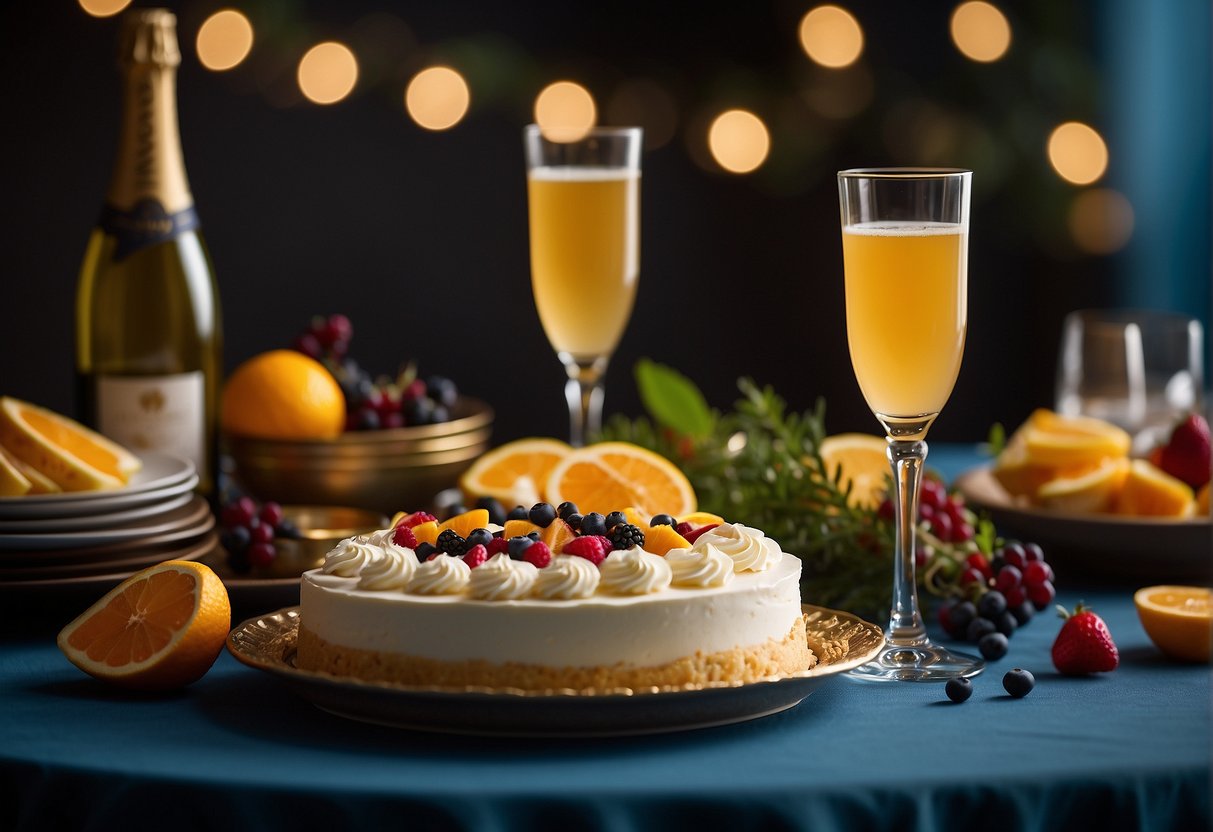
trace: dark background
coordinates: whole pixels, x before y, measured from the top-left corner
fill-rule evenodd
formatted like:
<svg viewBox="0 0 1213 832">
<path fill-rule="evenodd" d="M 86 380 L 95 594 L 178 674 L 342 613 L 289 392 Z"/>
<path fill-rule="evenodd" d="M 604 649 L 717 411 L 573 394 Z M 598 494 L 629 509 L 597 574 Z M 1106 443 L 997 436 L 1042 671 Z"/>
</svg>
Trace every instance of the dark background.
<svg viewBox="0 0 1213 832">
<path fill-rule="evenodd" d="M 951 401 L 931 434 L 939 440 L 978 441 L 994 420 L 1016 425 L 1033 407 L 1051 405 L 1060 320 L 1073 308 L 1141 304 L 1210 318 L 1210 8 L 1203 0 L 1000 3 L 1015 31 L 1010 55 L 991 66 L 969 62 L 950 44 L 947 26 L 954 3 L 843 2 L 864 25 L 867 46 L 859 66 L 835 74 L 810 65 L 796 41 L 797 24 L 812 2 L 736 3 L 728 13 L 705 11 L 701 3 L 418 2 L 175 1 L 183 58 L 179 76 L 180 122 L 189 175 L 221 287 L 228 370 L 255 353 L 288 344 L 313 313 L 346 312 L 356 325 L 352 354 L 372 371 L 390 372 L 410 358 L 498 408 L 498 442 L 524 435 L 565 435 L 564 376 L 543 335 L 530 295 L 521 131 L 538 90 L 555 79 L 574 79 L 593 91 L 602 113 L 621 84 L 642 77 L 658 82 L 678 105 L 677 133 L 643 158 L 641 281 L 635 313 L 608 374 L 607 412 L 640 412 L 630 369 L 641 355 L 675 366 L 696 380 L 715 407 L 730 405 L 742 374 L 773 385 L 798 409 L 826 396 L 828 429 L 876 431 L 850 371 L 844 326 L 835 170 L 889 164 L 954 164 L 975 169 L 970 275 L 970 332 L 963 368 Z M 119 85 L 114 58 L 118 20 L 90 18 L 74 2 L 25 0 L 0 10 L 0 61 L 5 129 L 1 132 L 0 391 L 72 412 L 73 303 L 79 263 L 106 189 L 117 139 Z M 1127 248 L 1113 256 L 1085 256 L 1069 241 L 1064 217 L 1079 188 L 1062 182 L 1049 167 L 1043 148 L 1050 129 L 1071 118 L 1093 124 L 1108 141 L 1112 162 L 1102 185 L 1120 189 L 1133 202 L 1138 226 Z M 773 128 L 773 156 L 754 176 L 734 176 L 701 165 L 710 114 L 735 106 L 753 109 Z M 444 61 L 465 72 L 472 89 L 472 110 L 455 129 L 433 134 L 414 125 L 402 108 L 403 86 L 417 69 Z M 331 37 L 348 43 L 362 59 L 359 85 L 347 100 L 327 108 L 302 102 L 293 84 L 295 62 L 311 44 Z M 251 59 L 229 73 L 210 73 L 196 61 L 193 40 L 202 19 L 225 4 L 244 10 L 257 31 Z M 823 115 L 812 103 L 823 100 L 867 103 L 845 117 Z"/>
</svg>

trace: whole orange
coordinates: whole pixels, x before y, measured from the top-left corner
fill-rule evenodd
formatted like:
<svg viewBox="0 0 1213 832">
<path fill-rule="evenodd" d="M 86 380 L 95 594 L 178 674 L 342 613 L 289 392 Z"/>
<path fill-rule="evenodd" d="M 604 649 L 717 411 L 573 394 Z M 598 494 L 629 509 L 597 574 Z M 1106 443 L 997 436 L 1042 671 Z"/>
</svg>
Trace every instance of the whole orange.
<svg viewBox="0 0 1213 832">
<path fill-rule="evenodd" d="M 343 393 L 334 378 L 322 364 L 299 352 L 283 349 L 260 354 L 241 364 L 226 382 L 222 397 L 221 425 L 226 432 L 235 435 L 271 439 L 332 439 L 341 434 L 345 423 L 345 405 Z"/>
</svg>

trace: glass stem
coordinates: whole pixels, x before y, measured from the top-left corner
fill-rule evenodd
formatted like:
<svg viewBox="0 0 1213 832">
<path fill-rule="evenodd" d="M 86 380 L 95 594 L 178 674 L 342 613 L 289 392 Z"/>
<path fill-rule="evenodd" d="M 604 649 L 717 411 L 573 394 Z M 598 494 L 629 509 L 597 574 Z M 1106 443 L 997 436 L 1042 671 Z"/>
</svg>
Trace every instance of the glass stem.
<svg viewBox="0 0 1213 832">
<path fill-rule="evenodd" d="M 890 643 L 900 646 L 911 646 L 926 643 L 926 632 L 919 609 L 915 573 L 916 526 L 922 470 L 927 451 L 927 442 L 919 440 L 909 441 L 889 437 L 887 454 L 891 463 L 896 494 L 895 507 L 896 536 L 893 593 L 888 634 Z"/>
<path fill-rule="evenodd" d="M 591 360 L 579 360 L 562 353 L 559 357 L 564 365 L 568 376 L 565 388 L 565 393 L 570 415 L 570 444 L 574 447 L 582 447 L 588 439 L 600 430 L 604 395 L 604 377 L 609 358 L 605 357 Z"/>
</svg>

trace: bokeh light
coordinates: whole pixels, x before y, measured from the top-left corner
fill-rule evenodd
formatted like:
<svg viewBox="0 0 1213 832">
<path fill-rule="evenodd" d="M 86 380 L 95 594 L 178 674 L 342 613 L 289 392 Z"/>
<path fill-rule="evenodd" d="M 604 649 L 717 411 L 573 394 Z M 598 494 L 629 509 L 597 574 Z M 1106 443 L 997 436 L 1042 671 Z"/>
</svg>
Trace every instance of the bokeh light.
<svg viewBox="0 0 1213 832">
<path fill-rule="evenodd" d="M 199 60 L 206 68 L 216 71 L 230 70 L 240 64 L 250 53 L 253 43 L 253 28 L 248 18 L 240 12 L 232 9 L 226 9 L 215 13 L 206 19 L 198 31 L 196 42 L 196 47 Z"/>
<path fill-rule="evenodd" d="M 644 128 L 644 149 L 652 150 L 665 146 L 674 138 L 678 124 L 678 109 L 674 97 L 662 86 L 653 80 L 641 78 L 627 81 L 620 85 L 611 96 L 606 109 L 608 123 L 616 125 L 638 125 Z"/>
<path fill-rule="evenodd" d="M 310 101 L 320 104 L 333 104 L 346 98 L 354 88 L 358 77 L 358 64 L 354 54 L 346 45 L 330 41 L 314 45 L 301 59 L 298 67 L 297 78 L 300 89 Z"/>
<path fill-rule="evenodd" d="M 469 108 L 470 96 L 468 84 L 460 73 L 446 66 L 434 66 L 422 70 L 410 81 L 405 94 L 405 105 L 409 114 L 418 125 L 429 130 L 440 131 L 452 127 L 462 120 Z"/>
<path fill-rule="evenodd" d="M 1132 235 L 1135 219 L 1132 205 L 1124 195 L 1115 190 L 1104 188 L 1083 190 L 1073 199 L 1068 216 L 1068 227 L 1076 245 L 1083 251 L 1094 254 L 1110 254 L 1124 247 Z"/>
<path fill-rule="evenodd" d="M 96 17 L 110 17 L 124 10 L 131 2 L 131 0 L 79 0 L 79 4 L 84 11 L 90 15 Z"/>
<path fill-rule="evenodd" d="M 988 63 L 1002 58 L 1009 49 L 1011 41 L 1011 27 L 1005 15 L 995 6 L 982 0 L 973 0 L 958 5 L 951 18 L 950 29 L 953 42 L 962 54 L 975 61 Z"/>
<path fill-rule="evenodd" d="M 770 150 L 770 134 L 764 122 L 756 115 L 746 110 L 734 109 L 720 114 L 712 123 L 708 132 L 708 144 L 715 162 L 727 171 L 740 174 L 752 172 L 763 164 Z"/>
<path fill-rule="evenodd" d="M 595 125 L 597 117 L 596 107 L 593 97 L 585 87 L 570 81 L 558 81 L 544 88 L 536 98 L 534 109 L 535 122 L 545 137 L 555 142 L 572 142 L 581 139 Z"/>
<path fill-rule="evenodd" d="M 1073 184 L 1084 185 L 1095 182 L 1105 173 L 1108 162 L 1108 153 L 1106 145 L 1100 134 L 1088 125 L 1078 122 L 1068 122 L 1056 127 L 1049 137 L 1047 151 L 1050 162 L 1060 177 Z"/>
<path fill-rule="evenodd" d="M 823 66 L 831 68 L 841 68 L 854 63 L 863 52 L 864 38 L 862 30 L 856 18 L 843 8 L 833 5 L 823 5 L 810 10 L 800 21 L 799 36 L 802 47 L 810 59 Z"/>
</svg>

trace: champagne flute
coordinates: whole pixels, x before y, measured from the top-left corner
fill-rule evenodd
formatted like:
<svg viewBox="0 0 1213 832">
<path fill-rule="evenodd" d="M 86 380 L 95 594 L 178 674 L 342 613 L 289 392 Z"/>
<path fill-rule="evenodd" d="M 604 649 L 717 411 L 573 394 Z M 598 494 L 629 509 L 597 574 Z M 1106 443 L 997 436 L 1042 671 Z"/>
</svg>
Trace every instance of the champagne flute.
<svg viewBox="0 0 1213 832">
<path fill-rule="evenodd" d="M 544 331 L 567 373 L 566 394 L 570 416 L 570 443 L 579 447 L 600 427 L 606 368 L 633 310 L 639 267 L 639 201 L 641 128 L 595 128 L 575 136 L 547 134 L 536 124 L 523 129 L 527 164 L 532 290 Z"/>
<path fill-rule="evenodd" d="M 865 399 L 886 432 L 895 490 L 896 543 L 892 605 L 884 650 L 874 661 L 851 672 L 854 677 L 872 680 L 933 681 L 978 674 L 985 665 L 980 659 L 950 652 L 928 640 L 919 608 L 915 578 L 915 530 L 922 470 L 927 452 L 925 435 L 951 393 L 961 363 L 967 323 L 967 258 L 971 171 L 949 169 L 891 168 L 840 171 L 839 176 L 848 342 L 853 368 Z"/>
</svg>

